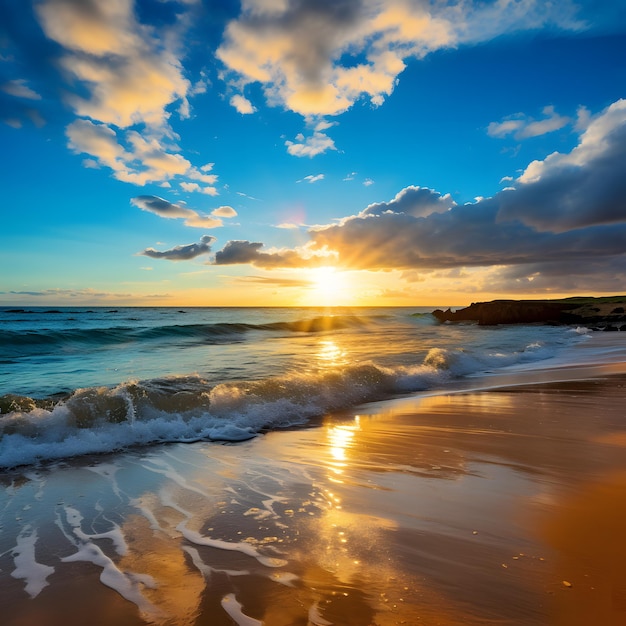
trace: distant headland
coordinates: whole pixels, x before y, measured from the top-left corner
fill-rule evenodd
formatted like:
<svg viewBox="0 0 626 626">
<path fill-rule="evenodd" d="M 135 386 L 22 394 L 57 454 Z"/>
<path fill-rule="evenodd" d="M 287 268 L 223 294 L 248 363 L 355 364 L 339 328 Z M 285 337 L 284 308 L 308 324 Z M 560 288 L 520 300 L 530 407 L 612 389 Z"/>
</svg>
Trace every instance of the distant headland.
<svg viewBox="0 0 626 626">
<path fill-rule="evenodd" d="M 626 295 L 622 296 L 596 297 L 573 297 L 555 300 L 498 300 L 474 303 L 467 307 L 454 311 L 437 309 L 431 313 L 439 322 L 476 323 L 480 325 L 521 324 L 535 323 L 540 324 L 551 324 L 584 325 L 596 330 L 626 330 Z"/>
</svg>

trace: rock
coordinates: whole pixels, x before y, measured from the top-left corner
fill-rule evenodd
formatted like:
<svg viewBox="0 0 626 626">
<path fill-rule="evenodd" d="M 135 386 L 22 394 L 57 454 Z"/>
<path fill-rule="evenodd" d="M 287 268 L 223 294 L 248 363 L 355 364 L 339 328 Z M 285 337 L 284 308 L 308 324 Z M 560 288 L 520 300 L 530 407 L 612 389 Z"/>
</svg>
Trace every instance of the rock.
<svg viewBox="0 0 626 626">
<path fill-rule="evenodd" d="M 456 323 L 471 322 L 483 325 L 540 323 L 540 324 L 563 324 L 604 325 L 606 330 L 619 330 L 611 323 L 625 321 L 624 307 L 614 307 L 613 305 L 622 301 L 626 304 L 626 295 L 607 298 L 569 298 L 561 300 L 496 300 L 489 302 L 473 303 L 468 307 L 453 311 L 449 308 L 445 311 L 438 309 L 431 313 L 440 322 L 452 322 Z"/>
</svg>

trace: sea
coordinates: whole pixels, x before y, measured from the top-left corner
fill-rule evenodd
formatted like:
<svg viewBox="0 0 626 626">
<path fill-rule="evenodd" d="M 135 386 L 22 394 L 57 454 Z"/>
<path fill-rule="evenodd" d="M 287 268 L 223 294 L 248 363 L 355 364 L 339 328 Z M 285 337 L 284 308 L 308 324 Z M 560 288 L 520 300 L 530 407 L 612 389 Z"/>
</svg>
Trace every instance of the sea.
<svg viewBox="0 0 626 626">
<path fill-rule="evenodd" d="M 434 307 L 372 308 L 86 308 L 0 307 L 0 470 L 22 466 L 175 442 L 239 442 L 276 429 L 306 427 L 328 413 L 407 394 L 453 391 L 517 369 L 536 370 L 558 361 L 567 362 L 572 347 L 589 340 L 592 332 L 585 328 L 540 325 L 484 326 L 473 324 L 439 324 L 431 314 Z"/>
</svg>

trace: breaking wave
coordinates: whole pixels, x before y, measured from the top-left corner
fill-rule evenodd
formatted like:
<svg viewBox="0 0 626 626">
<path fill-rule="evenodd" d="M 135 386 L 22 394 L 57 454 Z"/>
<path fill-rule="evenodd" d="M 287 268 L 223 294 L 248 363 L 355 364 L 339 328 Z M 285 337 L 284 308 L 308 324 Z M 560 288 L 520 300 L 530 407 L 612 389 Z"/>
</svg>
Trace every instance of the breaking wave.
<svg viewBox="0 0 626 626">
<path fill-rule="evenodd" d="M 217 441 L 238 442 L 270 430 L 300 426 L 329 412 L 400 394 L 438 388 L 457 377 L 514 364 L 547 358 L 552 353 L 538 344 L 532 344 L 522 351 L 509 354 L 488 353 L 474 354 L 460 350 L 432 348 L 421 363 L 411 366 L 383 367 L 370 362 L 306 372 L 296 372 L 260 380 L 214 384 L 199 376 L 180 376 L 140 381 L 128 381 L 113 387 L 93 387 L 78 389 L 69 394 L 38 399 L 12 394 L 0 396 L 0 466 L 5 468 L 95 453 L 106 453 L 137 446 L 168 442 Z"/>
</svg>

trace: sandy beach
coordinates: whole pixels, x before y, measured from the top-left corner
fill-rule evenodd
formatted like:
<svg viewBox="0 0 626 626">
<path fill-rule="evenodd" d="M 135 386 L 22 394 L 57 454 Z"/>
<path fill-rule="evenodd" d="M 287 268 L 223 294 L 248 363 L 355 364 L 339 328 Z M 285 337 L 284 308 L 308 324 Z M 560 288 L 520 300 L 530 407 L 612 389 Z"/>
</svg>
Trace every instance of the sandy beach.
<svg viewBox="0 0 626 626">
<path fill-rule="evenodd" d="M 620 625 L 626 623 L 626 421 L 626 375 L 612 369 L 564 371 L 551 382 L 410 398 L 365 405 L 359 411 L 329 416 L 312 428 L 273 432 L 235 446 L 207 443 L 166 445 L 4 473 L 1 507 L 0 600 L 2 624 L 52 626 L 124 624 L 314 626 L 469 625 Z"/>
</svg>

